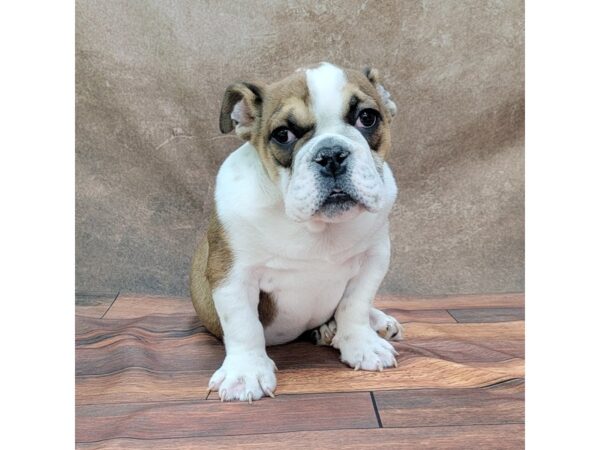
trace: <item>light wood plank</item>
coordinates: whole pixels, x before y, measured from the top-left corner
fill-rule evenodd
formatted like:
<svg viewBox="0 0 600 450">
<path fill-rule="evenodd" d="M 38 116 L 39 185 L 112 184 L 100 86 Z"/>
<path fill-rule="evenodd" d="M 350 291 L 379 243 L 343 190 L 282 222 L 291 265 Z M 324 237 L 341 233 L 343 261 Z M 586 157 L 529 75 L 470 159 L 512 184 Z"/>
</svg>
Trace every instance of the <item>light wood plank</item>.
<svg viewBox="0 0 600 450">
<path fill-rule="evenodd" d="M 452 295 L 428 297 L 389 295 L 380 295 L 375 300 L 375 306 L 379 308 L 395 308 L 409 310 L 449 309 L 482 308 L 524 308 L 524 293 L 507 293 L 505 294 L 484 294 Z"/>
<path fill-rule="evenodd" d="M 453 388 L 478 387 L 524 376 L 524 360 L 517 359 L 492 363 L 479 363 L 461 364 L 449 361 L 423 357 L 416 357 L 400 362 L 398 368 L 387 369 L 381 372 L 354 371 L 349 368 L 344 370 L 333 371 L 329 369 L 306 369 L 282 371 L 278 373 L 277 393 L 296 393 L 385 390 L 397 389 L 438 388 Z"/>
<path fill-rule="evenodd" d="M 457 295 L 429 297 L 382 295 L 376 298 L 375 307 L 386 309 L 387 308 L 412 311 L 419 310 L 433 310 L 483 308 L 524 308 L 524 293 L 511 293 L 509 294 L 487 294 Z M 185 297 L 171 297 L 135 294 L 120 294 L 105 318 L 133 318 L 156 314 L 196 314 L 190 299 Z"/>
<path fill-rule="evenodd" d="M 457 322 L 453 316 L 447 311 L 443 309 L 437 310 L 433 309 L 429 310 L 410 310 L 395 308 L 383 308 L 382 311 L 396 318 L 399 322 L 404 323 L 418 322 L 425 323 L 455 323 Z"/>
<path fill-rule="evenodd" d="M 205 399 L 208 382 L 213 373 L 213 370 L 205 370 L 189 372 L 151 372 L 138 368 L 130 368 L 121 372 L 100 376 L 76 376 L 76 405 L 93 405 L 127 403 L 175 401 L 199 401 Z"/>
<path fill-rule="evenodd" d="M 195 315 L 195 311 L 192 303 L 189 298 L 181 297 L 172 297 L 156 296 L 144 294 L 120 294 L 104 318 L 111 319 L 124 319 L 137 318 L 149 315 L 157 315 L 186 314 Z"/>
<path fill-rule="evenodd" d="M 475 323 L 431 324 L 417 323 L 410 323 L 405 326 L 405 340 L 409 341 L 412 339 L 424 339 L 453 338 L 470 341 L 517 339 L 524 339 L 524 321 L 517 321 L 513 322 L 509 322 L 487 323 L 483 324 Z"/>
</svg>

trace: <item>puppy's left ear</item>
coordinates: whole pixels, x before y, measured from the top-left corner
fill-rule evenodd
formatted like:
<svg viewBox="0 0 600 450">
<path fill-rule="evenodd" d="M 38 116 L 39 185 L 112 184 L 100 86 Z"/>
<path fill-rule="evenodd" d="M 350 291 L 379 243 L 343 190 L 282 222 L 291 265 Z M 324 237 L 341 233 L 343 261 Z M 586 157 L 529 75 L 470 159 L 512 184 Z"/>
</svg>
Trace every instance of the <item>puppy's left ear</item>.
<svg viewBox="0 0 600 450">
<path fill-rule="evenodd" d="M 390 94 L 384 87 L 381 83 L 378 69 L 368 67 L 363 70 L 364 74 L 372 84 L 373 84 L 381 98 L 386 108 L 392 117 L 396 116 L 397 110 L 396 105 L 392 99 Z"/>
<path fill-rule="evenodd" d="M 236 135 L 242 139 L 249 140 L 257 120 L 261 115 L 264 89 L 262 85 L 244 82 L 230 85 L 226 90 L 222 103 L 220 117 L 220 131 L 223 133 L 228 133 L 235 129 Z"/>
</svg>

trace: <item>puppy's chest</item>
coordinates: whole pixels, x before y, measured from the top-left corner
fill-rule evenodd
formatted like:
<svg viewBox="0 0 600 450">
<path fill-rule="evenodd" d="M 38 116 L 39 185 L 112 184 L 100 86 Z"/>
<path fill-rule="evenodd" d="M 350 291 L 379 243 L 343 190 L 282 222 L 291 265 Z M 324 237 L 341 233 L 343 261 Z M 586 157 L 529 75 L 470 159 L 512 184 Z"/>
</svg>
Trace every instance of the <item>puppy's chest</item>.
<svg viewBox="0 0 600 450">
<path fill-rule="evenodd" d="M 266 292 L 282 292 L 294 290 L 300 287 L 305 293 L 308 288 L 312 292 L 321 292 L 326 286 L 315 286 L 314 289 L 310 289 L 315 282 L 327 280 L 329 285 L 341 283 L 345 285 L 349 279 L 355 276 L 358 272 L 360 268 L 359 257 L 355 256 L 342 263 L 335 263 L 311 260 L 295 262 L 279 258 L 269 261 L 262 271 L 262 275 L 259 282 L 260 289 Z"/>
<path fill-rule="evenodd" d="M 348 282 L 351 278 L 358 274 L 360 267 L 360 257 L 355 256 L 342 263 L 335 263 L 319 261 L 292 262 L 281 259 L 271 261 L 271 267 L 265 267 L 259 282 L 260 289 L 270 294 L 276 304 L 276 313 L 274 321 L 264 330 L 268 345 L 291 341 L 304 331 L 319 326 L 329 319 L 333 314 L 342 297 Z"/>
</svg>

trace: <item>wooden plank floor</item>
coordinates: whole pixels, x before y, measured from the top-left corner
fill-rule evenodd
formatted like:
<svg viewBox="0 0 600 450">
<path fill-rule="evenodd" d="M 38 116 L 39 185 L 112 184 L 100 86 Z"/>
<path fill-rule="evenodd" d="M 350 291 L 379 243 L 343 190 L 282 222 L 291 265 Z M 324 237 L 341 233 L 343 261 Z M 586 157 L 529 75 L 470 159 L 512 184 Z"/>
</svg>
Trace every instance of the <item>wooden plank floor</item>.
<svg viewBox="0 0 600 450">
<path fill-rule="evenodd" d="M 377 372 L 354 371 L 340 362 L 337 350 L 301 342 L 267 348 L 270 356 L 279 368 L 276 398 L 247 403 L 221 403 L 214 393 L 205 399 L 207 381 L 223 360 L 225 348 L 198 323 L 190 299 L 112 293 L 77 295 L 76 304 L 76 442 L 79 449 L 119 449 L 130 448 L 175 449 L 248 447 L 273 448 L 524 448 L 524 298 L 522 294 L 495 294 L 431 297 L 426 298 L 381 296 L 375 304 L 405 324 L 406 340 L 393 344 L 399 353 L 398 368 Z"/>
</svg>

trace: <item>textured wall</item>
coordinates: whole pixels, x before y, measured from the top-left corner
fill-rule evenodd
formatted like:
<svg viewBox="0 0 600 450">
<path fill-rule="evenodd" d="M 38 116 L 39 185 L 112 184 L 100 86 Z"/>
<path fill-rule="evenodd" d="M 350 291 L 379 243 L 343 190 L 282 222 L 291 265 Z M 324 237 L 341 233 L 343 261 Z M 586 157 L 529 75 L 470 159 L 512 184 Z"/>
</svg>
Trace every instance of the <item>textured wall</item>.
<svg viewBox="0 0 600 450">
<path fill-rule="evenodd" d="M 192 254 L 211 209 L 215 174 L 221 162 L 240 142 L 233 136 L 222 136 L 218 130 L 218 113 L 224 88 L 232 81 L 251 79 L 273 81 L 300 66 L 325 60 L 356 69 L 368 65 L 379 68 L 400 110 L 393 124 L 394 151 L 390 162 L 399 183 L 399 198 L 391 219 L 393 248 L 392 265 L 382 290 L 423 294 L 522 290 L 524 282 L 523 131 L 524 114 L 523 5 L 519 0 L 411 1 L 344 0 L 334 1 L 121 1 L 78 1 L 76 9 L 77 94 L 76 153 L 76 289 L 81 292 L 113 292 L 119 289 L 187 295 L 187 274 Z"/>
</svg>

